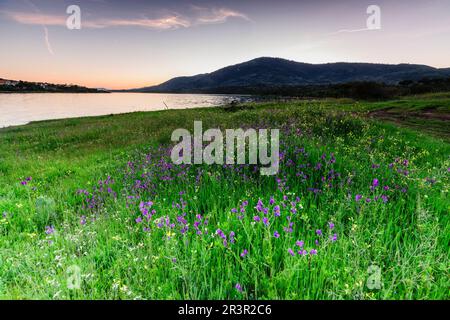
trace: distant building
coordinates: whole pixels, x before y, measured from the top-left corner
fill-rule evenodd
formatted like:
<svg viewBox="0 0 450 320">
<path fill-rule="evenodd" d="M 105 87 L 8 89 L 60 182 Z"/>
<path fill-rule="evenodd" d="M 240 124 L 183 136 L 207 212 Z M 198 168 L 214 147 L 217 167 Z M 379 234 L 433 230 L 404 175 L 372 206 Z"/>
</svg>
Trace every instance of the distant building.
<svg viewBox="0 0 450 320">
<path fill-rule="evenodd" d="M 0 79 L 0 85 L 16 86 L 15 85 L 19 82 L 17 81 L 3 79 Z"/>
</svg>

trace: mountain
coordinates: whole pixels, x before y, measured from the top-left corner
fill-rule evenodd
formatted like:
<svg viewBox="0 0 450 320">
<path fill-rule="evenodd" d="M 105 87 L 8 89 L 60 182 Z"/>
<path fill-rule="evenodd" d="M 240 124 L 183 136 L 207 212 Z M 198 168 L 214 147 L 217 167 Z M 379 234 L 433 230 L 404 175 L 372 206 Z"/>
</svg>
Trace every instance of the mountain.
<svg viewBox="0 0 450 320">
<path fill-rule="evenodd" d="M 313 64 L 303 63 L 277 58 L 262 57 L 246 62 L 226 67 L 210 73 L 186 77 L 177 77 L 159 85 L 131 90 L 141 92 L 189 92 L 193 93 L 200 92 L 219 92 L 224 93 L 224 89 L 266 86 L 264 87 L 277 86 L 291 86 L 324 85 L 366 81 L 381 82 L 388 84 L 395 84 L 401 81 L 408 80 L 416 81 L 425 78 L 439 78 L 450 77 L 450 68 L 444 69 L 439 69 L 424 65 L 406 64 L 391 65 L 387 64 L 357 63 L 339 63 Z"/>
</svg>

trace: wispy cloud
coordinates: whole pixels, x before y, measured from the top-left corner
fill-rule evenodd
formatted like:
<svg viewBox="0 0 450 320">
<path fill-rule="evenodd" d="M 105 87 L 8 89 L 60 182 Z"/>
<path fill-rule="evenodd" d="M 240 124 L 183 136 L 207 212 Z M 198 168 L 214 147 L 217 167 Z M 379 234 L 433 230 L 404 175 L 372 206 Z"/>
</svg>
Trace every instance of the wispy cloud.
<svg viewBox="0 0 450 320">
<path fill-rule="evenodd" d="M 372 29 L 366 28 L 362 28 L 360 29 L 345 29 L 339 30 L 335 32 L 330 33 L 327 35 L 335 35 L 343 33 L 353 33 L 369 31 L 378 30 L 380 29 Z"/>
<path fill-rule="evenodd" d="M 225 8 L 215 9 L 197 8 L 199 9 L 195 16 L 191 17 L 185 16 L 175 13 L 169 14 L 162 17 L 153 19 L 143 18 L 134 19 L 124 18 L 118 18 L 82 19 L 82 28 L 97 28 L 120 27 L 139 27 L 160 30 L 166 30 L 182 28 L 188 28 L 196 25 L 225 23 L 230 18 L 238 18 L 251 21 L 245 14 Z M 12 20 L 18 23 L 30 25 L 55 26 L 65 26 L 66 22 L 67 16 L 46 14 L 39 12 L 0 11 Z"/>
<path fill-rule="evenodd" d="M 164 30 L 169 29 L 175 29 L 183 27 L 186 28 L 191 26 L 191 22 L 183 17 L 176 15 L 172 15 L 161 18 L 155 19 L 121 19 L 101 20 L 94 22 L 98 26 L 107 27 L 111 27 L 130 26 Z"/>
<path fill-rule="evenodd" d="M 36 23 L 40 25 L 41 25 L 44 31 L 44 39 L 48 52 L 52 55 L 54 55 L 54 53 L 49 37 L 49 33 L 48 29 L 45 24 L 41 23 Z M 25 4 L 26 3 L 31 7 L 34 12 L 35 15 L 39 15 L 41 14 L 39 8 L 30 0 L 25 0 Z"/>
<path fill-rule="evenodd" d="M 48 28 L 45 26 L 43 26 L 44 32 L 44 37 L 46 45 L 48 52 L 52 55 L 54 55 L 54 52 L 49 39 L 49 35 Z"/>
<path fill-rule="evenodd" d="M 195 10 L 200 12 L 195 21 L 196 24 L 215 24 L 222 23 L 226 22 L 229 18 L 238 18 L 250 21 L 247 15 L 244 14 L 237 11 L 231 10 L 226 8 L 214 9 L 216 8 L 211 9 L 198 7 L 195 7 Z"/>
<path fill-rule="evenodd" d="M 11 19 L 19 23 L 32 25 L 61 26 L 65 25 L 67 17 L 54 15 L 48 15 L 37 12 L 24 12 L 4 11 L 0 11 Z"/>
</svg>

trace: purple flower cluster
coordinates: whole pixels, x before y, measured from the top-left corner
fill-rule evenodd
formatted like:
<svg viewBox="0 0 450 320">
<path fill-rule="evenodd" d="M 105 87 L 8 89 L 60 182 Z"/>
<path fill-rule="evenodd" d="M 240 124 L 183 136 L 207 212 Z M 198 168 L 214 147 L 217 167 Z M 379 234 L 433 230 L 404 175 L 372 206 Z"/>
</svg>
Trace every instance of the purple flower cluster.
<svg viewBox="0 0 450 320">
<path fill-rule="evenodd" d="M 24 178 L 26 179 L 21 180 L 20 184 L 24 186 L 29 184 L 32 180 L 32 177 L 30 176 L 28 177 Z"/>
<path fill-rule="evenodd" d="M 224 232 L 220 229 L 217 229 L 216 231 L 216 235 L 217 235 L 224 241 L 222 242 L 224 247 L 228 247 L 229 244 L 234 244 L 235 242 L 235 232 L 233 231 L 232 230 L 229 234 L 228 240 Z"/>
</svg>

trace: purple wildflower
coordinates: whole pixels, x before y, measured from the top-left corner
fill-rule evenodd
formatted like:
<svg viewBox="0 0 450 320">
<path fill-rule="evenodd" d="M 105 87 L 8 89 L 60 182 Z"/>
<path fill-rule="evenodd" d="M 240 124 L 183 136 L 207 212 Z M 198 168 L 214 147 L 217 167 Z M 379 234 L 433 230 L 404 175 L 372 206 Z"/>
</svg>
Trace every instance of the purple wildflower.
<svg viewBox="0 0 450 320">
<path fill-rule="evenodd" d="M 48 235 L 50 235 L 54 233 L 55 231 L 54 227 L 52 226 L 46 226 L 45 229 L 45 233 Z"/>
<path fill-rule="evenodd" d="M 235 232 L 233 231 L 231 231 L 229 235 L 230 243 L 234 243 L 235 241 Z"/>
<path fill-rule="evenodd" d="M 379 185 L 379 180 L 377 179 L 373 179 L 372 186 L 374 187 L 378 187 Z"/>
<path fill-rule="evenodd" d="M 280 216 L 280 207 L 281 206 L 277 205 L 273 207 L 274 215 L 276 216 Z"/>
<path fill-rule="evenodd" d="M 248 253 L 248 250 L 246 249 L 244 249 L 242 253 L 239 255 L 243 258 L 245 258 Z"/>
<path fill-rule="evenodd" d="M 278 239 L 280 236 L 279 232 L 277 231 L 275 231 L 273 235 L 274 237 Z"/>
</svg>

